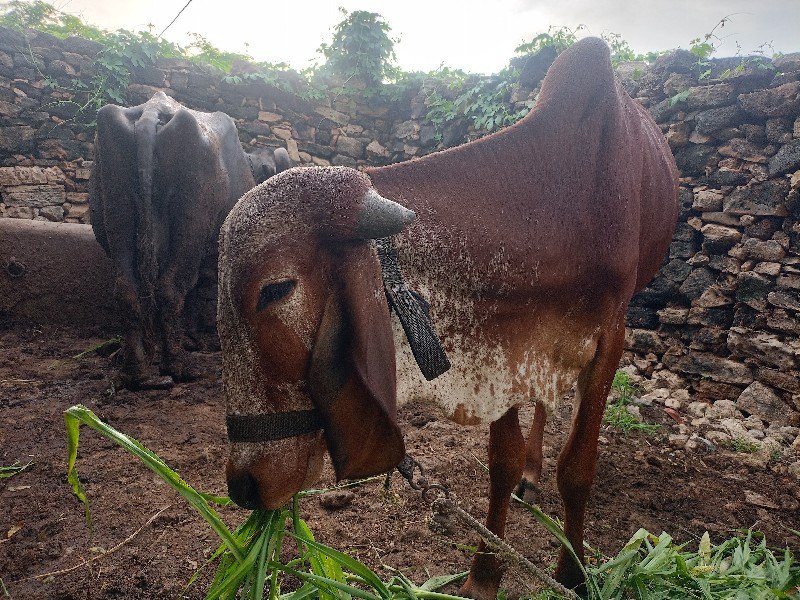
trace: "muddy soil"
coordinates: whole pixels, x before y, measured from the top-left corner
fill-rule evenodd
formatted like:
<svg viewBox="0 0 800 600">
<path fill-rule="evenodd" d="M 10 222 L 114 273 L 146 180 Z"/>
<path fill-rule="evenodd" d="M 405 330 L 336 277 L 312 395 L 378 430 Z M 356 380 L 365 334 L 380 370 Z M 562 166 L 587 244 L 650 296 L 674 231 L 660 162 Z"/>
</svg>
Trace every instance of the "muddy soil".
<svg viewBox="0 0 800 600">
<path fill-rule="evenodd" d="M 114 388 L 110 358 L 91 353 L 71 358 L 111 336 L 99 330 L 90 333 L 3 322 L 0 326 L 0 465 L 34 462 L 26 471 L 0 482 L 0 577 L 11 599 L 202 598 L 211 573 L 186 591 L 186 583 L 219 544 L 212 531 L 175 492 L 129 455 L 88 428 L 82 428 L 78 467 L 91 503 L 93 528 L 86 527 L 82 508 L 66 481 L 66 440 L 62 411 L 75 404 L 84 403 L 110 424 L 150 447 L 197 489 L 224 496 L 225 431 L 219 353 L 193 353 L 205 375 L 197 381 L 167 390 L 134 392 Z M 771 545 L 796 549 L 800 541 L 788 528 L 800 530 L 800 490 L 780 462 L 749 467 L 735 452 L 723 451 L 692 455 L 667 447 L 671 421 L 658 406 L 641 410 L 647 421 L 662 424 L 661 432 L 650 436 L 625 434 L 606 427 L 602 432 L 598 470 L 587 517 L 587 542 L 607 555 L 616 553 L 638 528 L 668 532 L 679 541 L 695 541 L 706 529 L 717 542 L 738 528 L 754 527 L 765 533 Z M 431 530 L 429 506 L 395 474 L 390 494 L 379 479 L 357 486 L 350 504 L 336 511 L 322 508 L 319 497 L 304 498 L 300 508 L 318 539 L 353 555 L 386 576 L 384 564 L 401 570 L 418 584 L 430 576 L 467 570 L 477 534 L 458 526 L 450 536 Z M 450 422 L 433 406 L 415 402 L 402 408 L 400 418 L 408 450 L 427 468 L 429 480 L 449 485 L 465 509 L 482 519 L 487 506 L 486 426 L 460 427 Z M 558 546 L 523 508 L 513 507 L 510 516 L 508 541 L 538 565 L 552 565 Z M 561 509 L 553 478 L 553 462 L 569 422 L 570 410 L 567 405 L 548 422 L 541 508 L 557 516 Z M 513 575 L 503 581 L 513 596 L 531 588 L 531 584 Z M 247 517 L 243 509 L 225 508 L 219 512 L 231 527 Z M 320 487 L 334 483 L 329 468 Z M 526 425 L 532 414 L 523 412 Z"/>
</svg>

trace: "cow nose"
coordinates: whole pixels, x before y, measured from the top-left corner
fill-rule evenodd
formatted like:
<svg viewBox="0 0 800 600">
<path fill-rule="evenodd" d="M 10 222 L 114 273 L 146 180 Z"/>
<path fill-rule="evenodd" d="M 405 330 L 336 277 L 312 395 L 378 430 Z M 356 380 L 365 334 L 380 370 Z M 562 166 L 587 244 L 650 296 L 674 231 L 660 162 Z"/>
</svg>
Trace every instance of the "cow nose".
<svg viewBox="0 0 800 600">
<path fill-rule="evenodd" d="M 256 480 L 250 473 L 246 472 L 228 480 L 228 489 L 229 497 L 239 506 L 246 509 L 255 510 L 261 508 L 261 503 Z"/>
</svg>

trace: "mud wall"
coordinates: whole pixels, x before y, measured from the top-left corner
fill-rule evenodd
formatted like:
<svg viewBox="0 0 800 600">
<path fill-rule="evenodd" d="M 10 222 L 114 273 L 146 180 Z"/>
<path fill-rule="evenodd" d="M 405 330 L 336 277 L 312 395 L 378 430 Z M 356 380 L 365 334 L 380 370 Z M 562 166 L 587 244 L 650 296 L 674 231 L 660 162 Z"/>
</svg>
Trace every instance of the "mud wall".
<svg viewBox="0 0 800 600">
<path fill-rule="evenodd" d="M 800 55 L 792 54 L 773 60 L 732 58 L 701 65 L 689 52 L 679 51 L 651 65 L 625 64 L 617 72 L 631 95 L 650 109 L 669 141 L 681 173 L 680 218 L 665 265 L 653 283 L 634 299 L 629 312 L 627 350 L 636 367 L 650 374 L 664 372 L 681 379 L 699 398 L 737 400 L 745 390 L 778 411 L 800 407 L 800 92 Z M 243 145 L 284 146 L 297 164 L 364 166 L 406 160 L 480 136 L 465 117 L 437 126 L 426 117 L 432 89 L 426 84 L 391 97 L 333 92 L 318 100 L 303 99 L 291 74 L 275 85 L 237 82 L 219 72 L 181 60 L 165 60 L 132 73 L 127 103 L 141 104 L 160 88 L 191 109 L 225 111 L 236 119 Z M 24 35 L 0 28 L 0 217 L 88 223 L 87 187 L 93 151 L 90 111 L 79 111 L 87 93 L 74 90 L 75 79 L 90 83 L 98 44 L 77 38 L 62 40 L 43 34 Z M 522 76 L 508 103 L 513 112 L 534 98 L 547 63 L 540 58 L 515 60 Z M 247 68 L 231 73 L 246 81 Z M 459 90 L 439 90 L 454 97 Z"/>
</svg>

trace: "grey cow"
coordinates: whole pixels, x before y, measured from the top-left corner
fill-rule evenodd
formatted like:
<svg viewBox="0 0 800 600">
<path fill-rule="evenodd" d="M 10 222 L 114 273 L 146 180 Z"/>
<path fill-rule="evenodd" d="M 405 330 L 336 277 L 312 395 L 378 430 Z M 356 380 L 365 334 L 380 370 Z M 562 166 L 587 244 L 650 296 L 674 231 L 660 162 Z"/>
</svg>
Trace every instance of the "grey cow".
<svg viewBox="0 0 800 600">
<path fill-rule="evenodd" d="M 236 201 L 255 184 L 292 165 L 285 150 L 262 150 L 247 155 L 242 148 L 233 118 L 221 112 L 207 113 L 187 109 L 160 91 L 144 104 L 128 108 L 108 104 L 99 110 L 90 196 L 91 222 L 96 238 L 112 260 L 114 273 L 114 296 L 124 335 L 122 374 L 123 384 L 135 388 L 170 383 L 150 370 L 150 363 L 159 342 L 161 347 L 161 372 L 177 380 L 190 378 L 182 342 L 181 315 L 186 295 L 197 283 L 201 261 L 216 242 L 220 225 Z"/>
</svg>

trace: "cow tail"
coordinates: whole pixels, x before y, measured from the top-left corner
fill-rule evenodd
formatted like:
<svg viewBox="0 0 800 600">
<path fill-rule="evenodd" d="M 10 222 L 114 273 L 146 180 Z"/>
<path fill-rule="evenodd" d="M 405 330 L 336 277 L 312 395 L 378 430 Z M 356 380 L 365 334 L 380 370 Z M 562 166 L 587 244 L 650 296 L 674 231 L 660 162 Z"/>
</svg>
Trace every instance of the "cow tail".
<svg viewBox="0 0 800 600">
<path fill-rule="evenodd" d="M 159 118 L 157 110 L 145 110 L 136 122 L 134 131 L 136 147 L 138 194 L 134 194 L 137 200 L 136 211 L 137 248 L 136 252 L 138 269 L 140 302 L 142 310 L 142 318 L 145 328 L 148 344 L 152 344 L 156 306 L 155 290 L 158 272 L 155 243 L 152 197 L 154 166 L 154 152 L 156 129 Z"/>
</svg>

